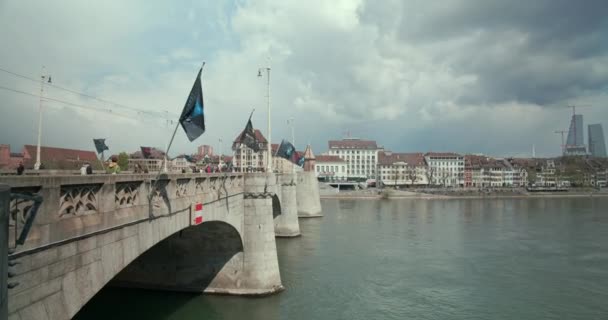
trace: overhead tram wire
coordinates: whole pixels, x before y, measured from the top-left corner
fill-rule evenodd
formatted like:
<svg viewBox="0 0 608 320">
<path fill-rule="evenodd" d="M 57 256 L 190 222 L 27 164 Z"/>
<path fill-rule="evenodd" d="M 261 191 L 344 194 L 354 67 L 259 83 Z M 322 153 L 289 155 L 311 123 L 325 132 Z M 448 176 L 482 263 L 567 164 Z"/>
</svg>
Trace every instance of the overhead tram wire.
<svg viewBox="0 0 608 320">
<path fill-rule="evenodd" d="M 125 109 L 136 112 L 139 114 L 146 114 L 155 117 L 161 118 L 167 120 L 173 120 L 179 116 L 176 114 L 170 114 L 166 111 L 152 111 L 140 109 L 124 105 L 119 103 L 104 99 L 84 93 L 63 87 L 50 83 L 46 83 L 45 85 L 74 94 L 82 96 L 87 98 L 96 100 L 103 103 L 111 104 L 117 107 Z M 1 68 L 0 67 L 0 71 L 1 71 L 14 76 L 31 81 L 35 83 L 39 83 L 39 80 Z"/>
<path fill-rule="evenodd" d="M 84 105 L 70 102 L 58 99 L 48 97 L 44 96 L 43 99 L 46 100 L 61 103 L 70 106 L 94 111 L 101 112 L 128 119 L 132 119 L 134 117 L 118 113 L 111 109 L 102 108 L 98 108 Z M 0 86 L 0 89 L 29 96 L 34 97 L 40 98 L 41 96 L 37 94 L 30 93 L 23 91 L 2 86 Z"/>
</svg>

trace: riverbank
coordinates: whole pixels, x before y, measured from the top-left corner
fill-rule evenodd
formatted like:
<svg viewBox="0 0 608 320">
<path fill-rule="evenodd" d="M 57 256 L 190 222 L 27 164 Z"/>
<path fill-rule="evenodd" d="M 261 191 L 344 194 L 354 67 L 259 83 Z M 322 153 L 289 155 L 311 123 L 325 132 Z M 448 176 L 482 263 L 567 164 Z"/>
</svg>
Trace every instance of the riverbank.
<svg viewBox="0 0 608 320">
<path fill-rule="evenodd" d="M 336 189 L 321 188 L 320 199 L 366 199 L 370 200 L 393 199 L 489 199 L 534 198 L 569 198 L 592 197 L 608 197 L 608 192 L 604 191 L 577 190 L 556 193 L 550 192 L 539 192 L 529 193 L 522 189 L 517 189 L 506 191 L 498 191 L 494 192 L 490 191 L 481 192 L 476 190 L 460 190 L 456 191 L 444 190 L 436 190 L 432 192 L 422 192 L 386 189 L 382 190 L 378 189 L 368 189 L 336 192 Z"/>
</svg>

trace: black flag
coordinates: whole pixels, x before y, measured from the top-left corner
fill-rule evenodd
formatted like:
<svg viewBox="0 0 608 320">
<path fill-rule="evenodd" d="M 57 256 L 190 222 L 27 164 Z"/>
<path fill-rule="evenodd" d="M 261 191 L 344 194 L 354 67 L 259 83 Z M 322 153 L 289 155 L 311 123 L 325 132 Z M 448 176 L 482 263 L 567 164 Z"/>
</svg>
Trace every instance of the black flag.
<svg viewBox="0 0 608 320">
<path fill-rule="evenodd" d="M 106 150 L 109 150 L 108 146 L 105 143 L 105 139 L 93 139 L 97 153 L 99 154 Z"/>
<path fill-rule="evenodd" d="M 197 77 L 186 102 L 179 120 L 189 140 L 193 141 L 205 132 L 204 108 L 201 81 L 201 77 L 202 67 L 198 73 Z"/>
<path fill-rule="evenodd" d="M 241 143 L 245 145 L 251 149 L 255 152 L 258 152 L 260 148 L 259 145 L 260 145 L 258 140 L 256 137 L 255 132 L 252 125 L 251 118 L 248 121 L 246 126 L 241 137 Z"/>
<path fill-rule="evenodd" d="M 139 148 L 141 148 L 142 156 L 145 159 L 149 159 L 151 156 L 151 147 L 143 147 L 143 146 Z"/>
<path fill-rule="evenodd" d="M 295 147 L 289 142 L 284 140 L 283 139 L 277 151 L 276 156 L 284 158 L 288 160 L 293 161 L 294 154 L 296 153 Z"/>
</svg>

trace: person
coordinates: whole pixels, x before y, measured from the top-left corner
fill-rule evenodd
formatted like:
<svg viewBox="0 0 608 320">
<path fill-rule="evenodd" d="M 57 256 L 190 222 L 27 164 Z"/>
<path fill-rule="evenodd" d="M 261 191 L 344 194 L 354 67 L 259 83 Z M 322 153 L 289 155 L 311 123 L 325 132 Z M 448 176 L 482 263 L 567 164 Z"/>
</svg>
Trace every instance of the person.
<svg viewBox="0 0 608 320">
<path fill-rule="evenodd" d="M 25 169 L 22 161 L 21 161 L 18 166 L 16 170 L 17 170 L 17 175 L 23 175 L 23 173 Z"/>
<path fill-rule="evenodd" d="M 209 165 L 207 165 L 206 170 L 207 173 L 211 173 L 211 166 Z"/>
<path fill-rule="evenodd" d="M 139 163 L 136 163 L 134 169 L 134 173 L 139 173 L 143 172 L 143 171 Z"/>
<path fill-rule="evenodd" d="M 111 159 L 111 161 L 107 168 L 107 173 L 111 174 L 115 174 L 120 173 L 120 167 L 117 162 L 118 161 L 118 157 L 116 156 L 112 156 Z"/>
<path fill-rule="evenodd" d="M 86 165 L 86 174 L 89 175 L 93 174 L 93 170 L 91 164 L 87 162 Z"/>
<path fill-rule="evenodd" d="M 84 163 L 80 169 L 80 173 L 81 175 L 85 175 L 87 174 L 86 171 L 87 167 L 86 169 L 86 164 L 85 165 Z"/>
</svg>

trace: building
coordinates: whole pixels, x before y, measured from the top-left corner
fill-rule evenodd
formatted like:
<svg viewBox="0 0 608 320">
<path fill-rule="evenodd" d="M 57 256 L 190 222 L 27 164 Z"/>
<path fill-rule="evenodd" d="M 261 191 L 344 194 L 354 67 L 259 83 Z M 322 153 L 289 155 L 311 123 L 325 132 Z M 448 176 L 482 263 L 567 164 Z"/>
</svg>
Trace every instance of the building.
<svg viewBox="0 0 608 320">
<path fill-rule="evenodd" d="M 184 171 L 189 172 L 193 169 L 191 168 L 195 166 L 195 164 L 188 161 L 185 155 L 180 155 L 169 161 L 168 162 L 168 169 L 169 171 L 180 172 Z"/>
<path fill-rule="evenodd" d="M 575 114 L 572 117 L 568 133 L 567 140 L 564 150 L 564 156 L 579 156 L 587 154 L 586 149 L 584 144 L 583 127 L 583 116 Z"/>
<path fill-rule="evenodd" d="M 316 160 L 315 170 L 317 178 L 324 181 L 346 181 L 348 177 L 347 170 L 348 167 L 346 161 L 337 156 L 333 155 L 318 155 L 315 160 Z"/>
<path fill-rule="evenodd" d="M 0 169 L 16 169 L 19 165 L 19 164 L 23 162 L 23 153 L 11 153 L 10 145 L 4 144 L 0 144 Z"/>
<path fill-rule="evenodd" d="M 79 169 L 85 162 L 94 165 L 99 161 L 95 152 L 91 151 L 72 149 L 60 148 L 41 146 L 41 153 L 40 158 L 43 169 Z M 20 153 L 11 153 L 9 145 L 0 145 L 0 167 L 14 168 L 22 161 L 26 168 L 33 168 L 36 161 L 37 146 L 33 145 L 25 145 Z"/>
<path fill-rule="evenodd" d="M 213 156 L 214 154 L 214 150 L 212 146 L 208 145 L 202 145 L 197 148 L 197 155 L 201 157 L 201 158 L 205 156 Z"/>
<path fill-rule="evenodd" d="M 420 186 L 428 184 L 427 169 L 423 153 L 395 153 L 388 151 L 381 151 L 378 153 L 377 176 L 377 183 L 382 186 Z"/>
<path fill-rule="evenodd" d="M 150 148 L 150 155 L 148 158 L 144 158 L 141 149 L 129 155 L 129 159 L 128 170 L 132 171 L 136 171 L 138 164 L 141 170 L 145 170 L 149 172 L 158 172 L 162 169 L 163 165 L 163 160 L 165 156 L 165 152 L 159 149 L 155 148 Z M 168 171 L 170 166 L 167 162 Z"/>
<path fill-rule="evenodd" d="M 588 141 L 589 153 L 594 157 L 598 157 L 603 158 L 607 157 L 606 148 L 604 137 L 603 129 L 601 124 L 592 124 L 588 126 Z"/>
<path fill-rule="evenodd" d="M 313 152 L 310 144 L 308 144 L 304 152 L 305 162 L 304 167 L 304 171 L 309 172 L 316 172 L 316 158 Z"/>
<path fill-rule="evenodd" d="M 259 144 L 259 150 L 256 152 L 250 148 L 243 144 L 244 132 L 243 130 L 235 139 L 232 145 L 233 155 L 233 165 L 236 170 L 242 172 L 248 172 L 265 171 L 267 166 L 268 152 L 267 150 L 268 142 L 259 129 L 254 130 L 255 137 Z"/>
<path fill-rule="evenodd" d="M 458 154 L 449 152 L 445 153 L 429 152 L 424 155 L 425 160 L 428 167 L 427 170 L 427 179 L 429 180 L 429 184 L 434 185 L 438 185 L 446 187 L 453 187 L 464 186 L 464 178 L 465 164 L 464 157 Z"/>
<path fill-rule="evenodd" d="M 355 138 L 347 138 L 342 140 L 332 140 L 328 141 L 329 147 L 328 155 L 337 156 L 346 162 L 347 168 L 347 175 L 348 179 L 359 180 L 364 180 L 372 178 L 376 178 L 376 172 L 378 157 L 378 152 L 384 149 L 377 145 L 376 141 L 367 140 L 363 140 Z"/>
</svg>

